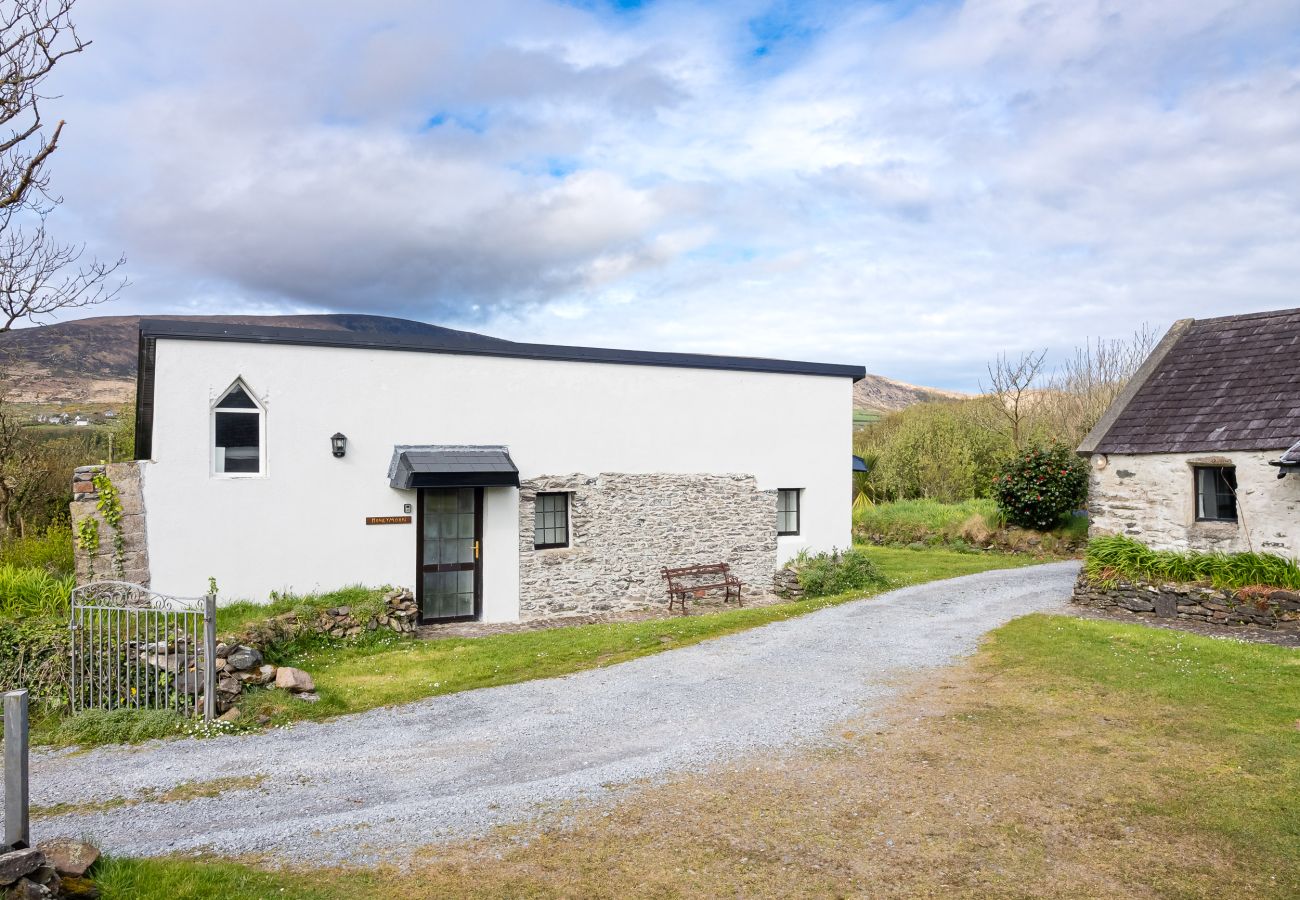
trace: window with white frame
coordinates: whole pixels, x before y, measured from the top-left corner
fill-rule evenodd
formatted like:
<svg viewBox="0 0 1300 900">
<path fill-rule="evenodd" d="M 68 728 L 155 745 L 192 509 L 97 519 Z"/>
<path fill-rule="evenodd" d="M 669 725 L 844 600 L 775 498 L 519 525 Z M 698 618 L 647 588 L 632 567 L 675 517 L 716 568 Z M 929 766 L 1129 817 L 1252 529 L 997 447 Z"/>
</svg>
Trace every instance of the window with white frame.
<svg viewBox="0 0 1300 900">
<path fill-rule="evenodd" d="M 777 497 L 777 534 L 783 536 L 800 534 L 800 509 L 801 489 L 779 489 Z"/>
<path fill-rule="evenodd" d="M 537 493 L 535 505 L 535 549 L 543 549 L 565 547 L 569 546 L 568 509 L 569 494 L 564 492 Z"/>
<path fill-rule="evenodd" d="M 263 438 L 264 434 L 264 412 L 243 381 L 236 381 L 213 405 L 213 458 L 214 472 L 218 474 L 247 475 L 261 474 L 264 468 Z"/>
</svg>

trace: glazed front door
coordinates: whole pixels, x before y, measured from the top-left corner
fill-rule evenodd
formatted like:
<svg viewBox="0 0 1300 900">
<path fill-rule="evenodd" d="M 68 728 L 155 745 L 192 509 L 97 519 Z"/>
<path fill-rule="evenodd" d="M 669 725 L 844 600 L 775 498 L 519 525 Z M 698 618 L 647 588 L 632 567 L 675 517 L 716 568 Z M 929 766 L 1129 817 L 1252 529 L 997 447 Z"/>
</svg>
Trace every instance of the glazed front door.
<svg viewBox="0 0 1300 900">
<path fill-rule="evenodd" d="M 429 488 L 420 490 L 419 505 L 417 590 L 421 623 L 477 619 L 481 613 L 482 488 Z"/>
</svg>

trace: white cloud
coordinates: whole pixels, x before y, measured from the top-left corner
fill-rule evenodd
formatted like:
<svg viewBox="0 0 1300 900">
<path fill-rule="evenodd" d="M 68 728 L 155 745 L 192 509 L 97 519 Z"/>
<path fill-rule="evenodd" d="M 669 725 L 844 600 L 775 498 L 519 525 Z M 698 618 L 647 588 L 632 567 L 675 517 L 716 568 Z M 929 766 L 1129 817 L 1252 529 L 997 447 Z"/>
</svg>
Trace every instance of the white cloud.
<svg viewBox="0 0 1300 900">
<path fill-rule="evenodd" d="M 137 0 L 79 9 L 94 47 L 61 67 L 59 113 L 71 121 L 55 174 L 69 202 L 56 221 L 106 253 L 127 252 L 135 285 L 122 307 L 358 310 L 408 315 L 522 339 L 852 360 L 914 382 L 971 386 L 993 352 L 1049 345 L 1064 350 L 1085 335 L 1125 335 L 1137 324 L 1297 304 L 1300 230 L 1300 11 L 1292 2 L 938 2 L 900 11 L 885 5 L 653 2 L 631 16 L 532 0 L 435 5 L 411 1 L 206 7 Z M 758 58 L 752 19 L 782 37 Z M 784 31 L 774 14 L 805 17 Z"/>
</svg>

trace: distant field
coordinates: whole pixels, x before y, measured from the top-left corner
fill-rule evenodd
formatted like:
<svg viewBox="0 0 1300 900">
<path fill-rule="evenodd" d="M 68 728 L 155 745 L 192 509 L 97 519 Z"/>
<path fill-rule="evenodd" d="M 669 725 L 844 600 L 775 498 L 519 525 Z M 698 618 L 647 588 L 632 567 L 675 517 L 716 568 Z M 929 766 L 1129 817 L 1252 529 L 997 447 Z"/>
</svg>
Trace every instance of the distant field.
<svg viewBox="0 0 1300 900">
<path fill-rule="evenodd" d="M 883 418 L 883 414 L 877 411 L 860 409 L 855 408 L 853 411 L 853 423 L 855 428 L 860 428 L 879 421 Z"/>
</svg>

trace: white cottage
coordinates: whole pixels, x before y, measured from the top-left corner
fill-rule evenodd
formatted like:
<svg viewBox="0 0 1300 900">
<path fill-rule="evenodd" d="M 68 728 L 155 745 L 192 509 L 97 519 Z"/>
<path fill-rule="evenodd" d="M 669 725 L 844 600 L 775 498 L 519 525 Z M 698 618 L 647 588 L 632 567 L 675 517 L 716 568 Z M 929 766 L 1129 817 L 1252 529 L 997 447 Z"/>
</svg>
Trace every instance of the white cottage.
<svg viewBox="0 0 1300 900">
<path fill-rule="evenodd" d="M 308 592 L 354 584 L 414 586 L 425 622 L 470 619 L 497 622 L 630 607 L 666 600 L 660 567 L 726 561 L 750 590 L 767 591 L 777 567 L 800 550 L 821 551 L 850 544 L 851 391 L 862 367 L 746 358 L 521 344 L 457 332 L 413 336 L 171 321 L 141 323 L 135 467 L 116 476 L 138 546 L 129 548 L 132 573 L 161 592 L 198 595 L 214 577 L 224 598 L 266 599 L 272 590 Z"/>
<path fill-rule="evenodd" d="M 1300 309 L 1176 322 L 1121 395 L 1079 448 L 1091 461 L 1090 509 L 1092 535 L 1125 533 L 1155 549 L 1270 552 L 1295 558 L 1300 552 Z"/>
</svg>

